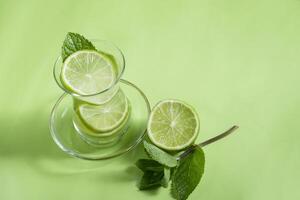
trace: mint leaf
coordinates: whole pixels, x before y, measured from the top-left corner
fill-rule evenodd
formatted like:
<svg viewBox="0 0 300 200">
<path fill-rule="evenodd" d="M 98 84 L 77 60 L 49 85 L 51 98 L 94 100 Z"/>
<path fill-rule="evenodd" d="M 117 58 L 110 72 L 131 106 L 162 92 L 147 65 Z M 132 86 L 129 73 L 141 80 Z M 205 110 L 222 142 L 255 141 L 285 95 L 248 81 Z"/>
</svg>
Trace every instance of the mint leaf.
<svg viewBox="0 0 300 200">
<path fill-rule="evenodd" d="M 171 171 L 170 168 L 165 167 L 164 170 L 164 175 L 161 181 L 161 185 L 166 188 L 168 187 L 168 184 L 170 180 Z"/>
<path fill-rule="evenodd" d="M 159 172 L 155 171 L 145 171 L 143 176 L 141 180 L 139 185 L 139 189 L 142 190 L 150 189 L 161 186 L 161 181 L 164 176 L 164 172 L 162 171 Z"/>
<path fill-rule="evenodd" d="M 96 49 L 92 43 L 81 35 L 76 33 L 69 32 L 66 36 L 66 37 L 63 43 L 62 50 L 62 58 L 64 62 L 66 58 L 73 53 L 80 50 L 86 50 L 84 49 L 91 50 L 96 50 Z"/>
<path fill-rule="evenodd" d="M 159 163 L 156 161 L 148 159 L 140 159 L 136 162 L 136 166 L 144 172 L 147 171 L 162 171 L 164 170 L 164 166 Z"/>
<path fill-rule="evenodd" d="M 164 165 L 169 167 L 173 167 L 177 166 L 177 162 L 176 158 L 170 155 L 159 148 L 145 141 L 144 142 L 144 147 L 146 151 L 152 159 Z"/>
<path fill-rule="evenodd" d="M 198 147 L 194 151 L 194 152 L 181 160 L 172 177 L 171 193 L 174 198 L 178 200 L 184 200 L 188 198 L 188 197 L 193 191 L 196 187 L 200 181 L 204 171 L 205 159 L 204 153 L 202 149 Z"/>
</svg>

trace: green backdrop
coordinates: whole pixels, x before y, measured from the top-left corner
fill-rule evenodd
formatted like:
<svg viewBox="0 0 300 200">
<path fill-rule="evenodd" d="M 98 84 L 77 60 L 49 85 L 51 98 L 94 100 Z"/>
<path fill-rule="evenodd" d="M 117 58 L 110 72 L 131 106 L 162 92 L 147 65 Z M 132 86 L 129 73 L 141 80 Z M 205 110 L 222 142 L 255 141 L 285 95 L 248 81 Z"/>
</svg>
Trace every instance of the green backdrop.
<svg viewBox="0 0 300 200">
<path fill-rule="evenodd" d="M 107 161 L 99 162 L 85 161 L 70 157 L 59 150 L 50 137 L 48 126 L 49 114 L 54 103 L 62 92 L 55 83 L 52 74 L 53 63 L 60 52 L 60 47 L 67 31 L 78 32 L 90 38 L 98 38 L 114 41 L 125 53 L 127 66 L 124 77 L 140 86 L 148 96 L 152 105 L 161 99 L 174 98 L 185 100 L 197 109 L 201 118 L 201 130 L 198 141 L 202 141 L 223 131 L 235 124 L 241 126 L 237 133 L 215 144 L 205 147 L 206 159 L 206 171 L 201 183 L 189 199 L 222 200 L 265 200 L 300 199 L 300 163 L 299 154 L 300 84 L 299 80 L 300 68 L 300 0 L 158 0 L 145 1 L 135 0 L 96 0 L 92 1 L 58 0 L 47 1 L 33 0 L 22 1 L 12 0 L 0 0 L 0 192 L 0 199 L 11 200 L 24 199 L 28 200 L 51 199 L 170 199 L 169 190 L 161 189 L 150 192 L 139 192 L 135 186 L 140 174 L 133 166 L 133 162 L 138 158 L 142 151 L 140 147 L 124 156 Z"/>
</svg>

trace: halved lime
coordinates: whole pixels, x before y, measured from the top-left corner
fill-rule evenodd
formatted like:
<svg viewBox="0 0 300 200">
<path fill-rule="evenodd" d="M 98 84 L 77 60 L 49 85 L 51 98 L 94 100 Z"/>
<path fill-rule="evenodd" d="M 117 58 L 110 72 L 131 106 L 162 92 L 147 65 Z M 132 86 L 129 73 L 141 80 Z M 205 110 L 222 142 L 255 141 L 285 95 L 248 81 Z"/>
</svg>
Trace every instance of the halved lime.
<svg viewBox="0 0 300 200">
<path fill-rule="evenodd" d="M 107 103 L 100 105 L 83 104 L 79 105 L 77 111 L 79 116 L 82 120 L 85 125 L 91 129 L 99 133 L 99 134 L 111 131 L 119 127 L 126 118 L 129 112 L 129 103 L 124 93 L 120 89 L 116 95 Z"/>
<path fill-rule="evenodd" d="M 105 54 L 92 50 L 82 50 L 74 53 L 69 56 L 65 61 L 62 68 L 61 75 L 61 79 L 65 87 L 70 90 L 80 95 L 89 95 L 97 93 L 109 88 L 113 85 L 116 78 L 116 70 L 115 62 L 109 57 Z"/>
<path fill-rule="evenodd" d="M 181 101 L 177 100 L 165 100 L 158 103 L 153 109 L 150 115 L 147 128 L 149 137 L 152 142 L 159 147 L 166 150 L 181 150 L 191 145 L 195 140 L 198 134 L 199 130 L 199 118 L 197 114 L 191 106 Z"/>
</svg>

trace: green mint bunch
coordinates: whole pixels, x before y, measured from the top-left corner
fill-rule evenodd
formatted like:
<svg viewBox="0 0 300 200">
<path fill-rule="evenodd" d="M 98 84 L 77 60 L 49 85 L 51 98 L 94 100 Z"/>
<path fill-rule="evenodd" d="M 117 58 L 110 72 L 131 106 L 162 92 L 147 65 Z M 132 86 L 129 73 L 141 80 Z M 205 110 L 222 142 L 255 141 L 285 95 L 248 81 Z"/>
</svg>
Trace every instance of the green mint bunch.
<svg viewBox="0 0 300 200">
<path fill-rule="evenodd" d="M 189 154 L 183 157 L 176 157 L 145 141 L 144 142 L 144 146 L 145 150 L 151 159 L 141 159 L 136 162 L 136 166 L 143 171 L 143 175 L 139 184 L 139 189 L 142 190 L 152 189 L 161 186 L 166 188 L 171 181 L 171 193 L 172 197 L 178 200 L 186 200 L 193 191 L 199 183 L 204 172 L 205 158 L 203 150 L 199 147 L 195 147 Z"/>
<path fill-rule="evenodd" d="M 144 173 L 139 184 L 139 189 L 144 190 L 156 188 L 161 186 L 168 187 L 170 181 L 171 183 L 171 192 L 172 197 L 178 200 L 183 200 L 187 199 L 189 195 L 193 192 L 201 180 L 204 172 L 205 161 L 205 157 L 204 153 L 202 149 L 205 146 L 215 142 L 229 135 L 239 128 L 238 126 L 234 126 L 226 131 L 197 145 L 192 145 L 182 152 L 180 152 L 175 156 L 172 155 L 166 152 L 154 145 L 144 141 L 144 148 L 150 159 L 141 159 L 136 162 L 136 166 L 144 172 Z"/>
</svg>

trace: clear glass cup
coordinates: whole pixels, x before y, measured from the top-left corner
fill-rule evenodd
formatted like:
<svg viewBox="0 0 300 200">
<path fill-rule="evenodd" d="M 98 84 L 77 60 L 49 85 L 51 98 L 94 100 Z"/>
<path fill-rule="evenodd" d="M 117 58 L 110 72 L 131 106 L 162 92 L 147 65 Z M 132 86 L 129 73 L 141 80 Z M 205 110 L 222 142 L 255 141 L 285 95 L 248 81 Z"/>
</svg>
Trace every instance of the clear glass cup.
<svg viewBox="0 0 300 200">
<path fill-rule="evenodd" d="M 92 40 L 92 42 L 96 47 L 97 50 L 102 52 L 107 55 L 112 56 L 116 64 L 115 68 L 116 77 L 112 84 L 108 87 L 94 93 L 90 94 L 82 95 L 74 92 L 65 87 L 61 80 L 61 74 L 63 63 L 62 58 L 63 57 L 59 56 L 55 63 L 54 69 L 53 71 L 55 79 L 59 87 L 64 91 L 68 93 L 73 97 L 73 101 L 75 113 L 74 115 L 73 122 L 74 126 L 81 138 L 87 142 L 92 145 L 97 145 L 101 146 L 112 145 L 119 140 L 121 136 L 125 133 L 127 128 L 128 128 L 128 124 L 123 124 L 121 129 L 117 130 L 112 136 L 108 137 L 100 137 L 104 134 L 100 134 L 86 127 L 85 125 L 77 114 L 75 114 L 79 112 L 76 112 L 78 101 L 82 104 L 86 103 L 90 105 L 95 107 L 95 109 L 102 105 L 108 104 L 112 101 L 114 101 L 114 98 L 120 89 L 119 86 L 119 82 L 124 72 L 125 68 L 125 61 L 124 56 L 120 49 L 113 44 L 107 41 L 101 40 Z M 128 119 L 125 120 L 128 121 Z"/>
<path fill-rule="evenodd" d="M 65 92 L 58 100 L 54 106 L 50 118 L 50 131 L 54 141 L 64 151 L 70 155 L 84 159 L 95 160 L 108 159 L 122 154 L 134 148 L 142 139 L 146 132 L 148 118 L 151 110 L 149 102 L 146 96 L 137 86 L 130 82 L 121 79 L 125 69 L 125 61 L 124 56 L 120 49 L 110 42 L 101 40 L 91 40 L 97 50 L 113 57 L 116 63 L 116 77 L 113 83 L 109 87 L 97 92 L 93 94 L 80 95 L 69 90 L 65 87 L 61 80 L 61 74 L 63 63 L 61 55 L 58 57 L 55 63 L 53 71 L 54 77 L 57 85 Z M 130 108 L 128 114 L 120 126 L 113 130 L 113 134 L 101 135 L 94 130 L 87 127 L 79 117 L 77 108 L 82 104 L 87 104 L 96 108 L 107 105 L 117 99 L 119 92 L 124 92 Z"/>
<path fill-rule="evenodd" d="M 131 150 L 142 140 L 146 133 L 147 127 L 147 123 L 151 110 L 149 102 L 143 91 L 134 84 L 126 80 L 121 79 L 125 69 L 125 61 L 124 56 L 120 49 L 110 42 L 101 40 L 91 40 L 97 50 L 113 56 L 116 63 L 116 78 L 111 86 L 93 94 L 84 95 L 80 95 L 71 91 L 64 87 L 60 78 L 63 64 L 61 55 L 56 60 L 53 71 L 54 77 L 57 84 L 64 92 L 55 104 L 52 110 L 49 123 L 50 132 L 53 139 L 60 149 L 69 154 L 69 155 L 84 159 L 93 160 L 99 160 L 112 158 L 123 154 Z M 96 132 L 85 126 L 79 118 L 77 112 L 78 102 L 96 106 L 102 106 L 114 101 L 120 91 L 124 93 L 129 103 L 130 111 L 124 123 L 115 130 L 114 134 L 106 137 L 102 137 Z"/>
</svg>

